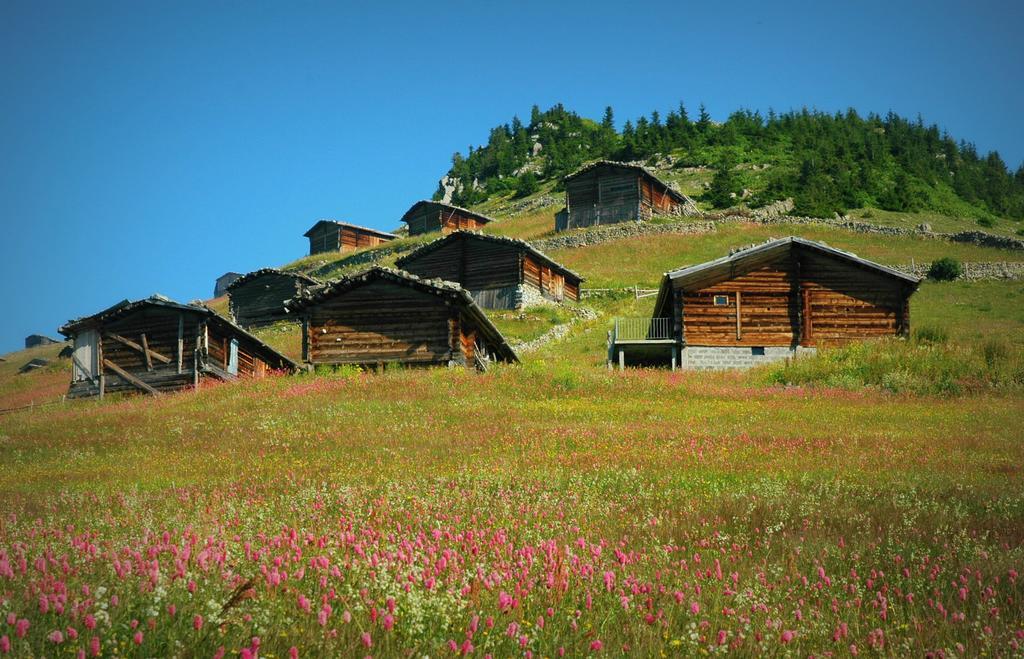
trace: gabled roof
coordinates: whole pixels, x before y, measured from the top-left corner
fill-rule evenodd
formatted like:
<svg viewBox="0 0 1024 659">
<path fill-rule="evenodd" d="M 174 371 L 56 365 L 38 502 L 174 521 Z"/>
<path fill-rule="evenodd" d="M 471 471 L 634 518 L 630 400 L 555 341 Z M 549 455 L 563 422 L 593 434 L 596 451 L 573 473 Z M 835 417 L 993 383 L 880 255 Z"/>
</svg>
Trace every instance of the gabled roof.
<svg viewBox="0 0 1024 659">
<path fill-rule="evenodd" d="M 284 304 L 288 311 L 298 311 L 349 291 L 379 280 L 391 282 L 453 301 L 460 305 L 485 339 L 497 347 L 503 358 L 511 362 L 518 362 L 518 358 L 503 336 L 473 300 L 470 294 L 458 284 L 440 279 L 429 279 L 421 278 L 404 271 L 380 266 L 375 266 L 357 274 L 343 277 L 320 286 L 306 289 Z"/>
<path fill-rule="evenodd" d="M 886 277 L 897 280 L 910 287 L 916 289 L 922 279 L 862 258 L 854 254 L 818 242 L 792 236 L 738 250 L 727 256 L 700 264 L 682 268 L 665 273 L 655 307 L 655 317 L 664 311 L 663 306 L 668 303 L 670 289 L 687 291 L 701 289 L 732 278 L 765 263 L 771 262 L 774 258 L 795 248 L 807 249 L 848 262 Z"/>
<path fill-rule="evenodd" d="M 329 224 L 344 228 L 350 228 L 361 232 L 375 235 L 390 240 L 398 237 L 394 234 L 346 222 L 330 219 L 320 219 L 303 235 L 308 238 L 312 232 L 324 224 Z"/>
<path fill-rule="evenodd" d="M 476 212 L 460 207 L 438 201 L 426 200 L 422 200 L 414 203 L 401 218 L 401 222 L 408 222 L 410 217 L 416 213 L 422 206 L 432 206 L 442 211 L 457 212 L 474 218 L 484 223 L 488 223 L 494 221 L 494 219 Z"/>
<path fill-rule="evenodd" d="M 243 337 L 256 345 L 267 354 L 271 355 L 295 371 L 299 365 L 248 332 L 207 307 L 199 304 L 181 304 L 157 293 L 149 297 L 134 301 L 124 300 L 96 314 L 69 321 L 58 330 L 62 335 L 71 338 L 81 330 L 100 324 L 116 320 L 145 307 L 155 307 L 181 311 L 203 316 L 210 322 Z"/>
<path fill-rule="evenodd" d="M 402 267 L 419 257 L 434 251 L 447 244 L 459 240 L 477 240 L 510 245 L 527 252 L 536 259 L 553 268 L 571 276 L 582 282 L 585 279 L 578 274 L 539 251 L 528 242 L 523 240 L 504 236 L 485 234 L 477 231 L 459 230 L 437 239 L 396 260 L 396 265 Z"/>
<path fill-rule="evenodd" d="M 245 284 L 246 283 L 264 275 L 275 275 L 291 277 L 299 280 L 308 285 L 316 285 L 320 283 L 318 280 L 298 272 L 286 271 L 273 268 L 263 268 L 248 273 L 240 277 L 227 286 L 226 290 L 230 291 Z"/>
<path fill-rule="evenodd" d="M 632 170 L 640 174 L 655 183 L 678 202 L 694 204 L 693 200 L 669 186 L 650 170 L 638 164 L 605 160 L 599 160 L 587 164 L 578 169 L 574 172 L 565 176 L 562 181 L 568 181 L 583 174 L 595 169 L 608 167 Z"/>
</svg>

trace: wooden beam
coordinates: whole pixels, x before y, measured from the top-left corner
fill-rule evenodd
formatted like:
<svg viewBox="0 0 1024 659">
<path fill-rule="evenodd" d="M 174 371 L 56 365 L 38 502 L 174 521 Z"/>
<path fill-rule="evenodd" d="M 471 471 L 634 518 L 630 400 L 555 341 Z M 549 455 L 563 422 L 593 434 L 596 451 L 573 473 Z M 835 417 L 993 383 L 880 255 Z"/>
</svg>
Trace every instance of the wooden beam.
<svg viewBox="0 0 1024 659">
<path fill-rule="evenodd" d="M 96 358 L 99 372 L 98 377 L 99 383 L 98 387 L 99 391 L 99 397 L 102 401 L 105 393 L 105 373 L 103 364 L 104 360 L 103 353 L 103 338 L 101 334 L 97 333 L 97 353 Z"/>
<path fill-rule="evenodd" d="M 167 364 L 171 363 L 171 359 L 152 350 L 147 349 L 135 342 L 120 335 L 113 333 L 107 333 L 103 337 L 113 339 L 121 343 L 126 346 L 144 354 L 155 358 L 163 363 Z"/>
<path fill-rule="evenodd" d="M 738 341 L 742 339 L 741 314 L 741 292 L 737 290 L 735 294 L 736 298 L 735 300 L 736 312 L 736 340 Z"/>
<path fill-rule="evenodd" d="M 148 341 L 145 333 L 141 333 L 141 342 L 146 365 L 148 372 L 153 370 L 152 358 L 150 357 L 151 352 L 148 346 Z"/>
<path fill-rule="evenodd" d="M 121 368 L 110 360 L 104 359 L 103 364 L 119 376 L 131 384 L 144 391 L 153 395 L 160 395 L 158 391 L 152 387 Z"/>
</svg>

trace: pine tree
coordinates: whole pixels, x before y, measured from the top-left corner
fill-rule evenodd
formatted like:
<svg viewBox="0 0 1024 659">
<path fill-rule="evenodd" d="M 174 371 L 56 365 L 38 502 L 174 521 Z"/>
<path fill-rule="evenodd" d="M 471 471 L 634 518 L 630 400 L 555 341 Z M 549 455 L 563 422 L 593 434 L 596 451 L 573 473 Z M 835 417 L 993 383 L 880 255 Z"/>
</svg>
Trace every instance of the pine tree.
<svg viewBox="0 0 1024 659">
<path fill-rule="evenodd" d="M 614 131 L 614 114 L 612 106 L 607 106 L 604 112 L 604 115 L 601 124 L 602 128 L 607 129 Z"/>
<path fill-rule="evenodd" d="M 705 198 L 716 208 L 726 208 L 732 206 L 735 199 L 734 195 L 740 192 L 740 185 L 733 171 L 734 163 L 730 158 L 726 157 L 717 164 L 715 174 Z"/>
</svg>

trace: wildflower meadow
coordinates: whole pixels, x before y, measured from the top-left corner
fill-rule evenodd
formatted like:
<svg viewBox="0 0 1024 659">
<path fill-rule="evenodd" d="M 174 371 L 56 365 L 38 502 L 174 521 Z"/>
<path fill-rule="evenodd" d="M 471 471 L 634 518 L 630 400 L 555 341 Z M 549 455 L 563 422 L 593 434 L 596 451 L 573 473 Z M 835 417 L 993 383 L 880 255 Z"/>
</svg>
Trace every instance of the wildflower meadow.
<svg viewBox="0 0 1024 659">
<path fill-rule="evenodd" d="M 409 656 L 549 657 L 593 655 L 1012 656 L 1024 653 L 1024 460 L 1020 397 L 993 392 L 957 398 L 834 389 L 757 387 L 735 374 L 612 373 L 535 364 L 478 375 L 441 370 L 270 379 L 169 396 L 66 405 L 0 417 L 2 512 L 0 516 L 0 656 L 180 656 L 184 657 Z"/>
</svg>

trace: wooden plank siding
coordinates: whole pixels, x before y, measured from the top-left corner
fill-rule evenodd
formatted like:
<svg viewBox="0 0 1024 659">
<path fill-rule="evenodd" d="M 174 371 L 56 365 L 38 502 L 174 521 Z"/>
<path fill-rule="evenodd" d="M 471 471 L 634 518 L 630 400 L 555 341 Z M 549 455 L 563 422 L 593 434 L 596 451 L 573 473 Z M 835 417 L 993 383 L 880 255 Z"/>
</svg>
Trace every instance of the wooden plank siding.
<svg viewBox="0 0 1024 659">
<path fill-rule="evenodd" d="M 237 280 L 229 289 L 229 310 L 236 323 L 244 328 L 259 327 L 281 321 L 294 321 L 293 317 L 286 312 L 284 302 L 293 297 L 303 289 L 306 284 L 303 280 L 291 274 L 269 272 Z"/>
<path fill-rule="evenodd" d="M 446 364 L 452 357 L 452 339 L 449 322 L 453 317 L 453 309 L 437 296 L 411 289 L 385 281 L 377 281 L 312 306 L 309 315 L 309 361 L 315 365 L 359 364 L 370 365 L 389 362 L 413 364 Z"/>
<path fill-rule="evenodd" d="M 98 379 L 73 379 L 68 395 L 72 398 L 122 392 L 163 393 L 192 387 L 209 375 L 219 376 L 227 371 L 229 346 L 232 340 L 238 341 L 238 376 L 259 378 L 282 366 L 293 369 L 295 365 L 239 328 L 205 308 L 168 302 L 165 297 L 154 304 L 148 300 L 128 304 L 123 311 L 114 310 L 105 318 L 100 314 L 69 325 L 72 329 L 62 328 L 61 332 L 74 338 L 78 332 L 89 333 L 94 331 L 98 337 Z"/>
<path fill-rule="evenodd" d="M 443 235 L 460 230 L 476 230 L 482 228 L 486 223 L 475 217 L 469 216 L 458 209 L 450 208 L 426 207 L 407 218 L 410 236 L 440 231 Z"/>
<path fill-rule="evenodd" d="M 575 173 L 565 177 L 566 205 L 564 216 L 556 217 L 556 230 L 561 230 L 628 221 L 648 220 L 654 215 L 680 214 L 684 212 L 684 207 L 692 202 L 673 190 L 644 168 L 626 163 L 602 161 L 585 166 Z"/>
<path fill-rule="evenodd" d="M 321 221 L 305 234 L 309 239 L 310 246 L 309 251 L 310 255 L 321 253 L 354 251 L 360 249 L 377 246 L 394 239 L 357 226 L 327 221 Z"/>
<path fill-rule="evenodd" d="M 523 285 L 531 287 L 549 299 L 560 302 L 566 299 L 576 301 L 579 297 L 579 276 L 552 262 L 523 241 L 497 236 L 491 236 L 459 231 L 428 245 L 397 261 L 398 265 L 409 273 L 426 278 L 437 278 L 457 283 L 470 292 L 477 304 L 485 308 L 514 308 L 517 302 L 516 287 Z"/>
<path fill-rule="evenodd" d="M 374 267 L 362 273 L 334 281 L 321 288 L 308 290 L 288 306 L 303 318 L 304 361 L 314 366 L 347 364 L 374 367 L 389 363 L 399 363 L 414 366 L 482 366 L 478 361 L 493 358 L 508 362 L 517 361 L 517 357 L 500 333 L 474 303 L 466 290 L 451 282 L 420 278 L 403 271 L 380 267 Z"/>
<path fill-rule="evenodd" d="M 699 346 L 824 346 L 877 337 L 905 335 L 909 328 L 908 298 L 912 290 L 907 284 L 852 262 L 803 248 L 795 248 L 766 262 L 764 257 L 746 264 L 740 271 L 717 283 L 678 291 L 678 302 L 673 305 L 684 345 Z"/>
</svg>

